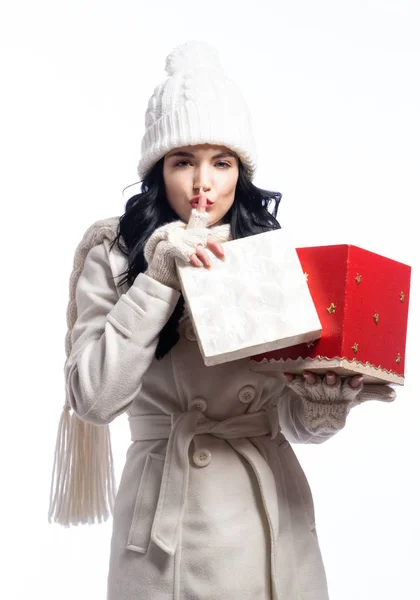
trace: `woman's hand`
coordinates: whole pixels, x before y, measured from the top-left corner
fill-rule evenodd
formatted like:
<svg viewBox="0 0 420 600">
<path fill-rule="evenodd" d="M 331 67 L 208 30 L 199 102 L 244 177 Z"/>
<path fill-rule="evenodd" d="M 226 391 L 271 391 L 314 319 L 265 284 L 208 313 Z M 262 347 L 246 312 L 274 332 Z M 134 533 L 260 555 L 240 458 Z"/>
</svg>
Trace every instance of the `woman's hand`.
<svg viewBox="0 0 420 600">
<path fill-rule="evenodd" d="M 198 219 L 194 218 L 193 211 L 186 229 L 199 226 L 207 226 L 208 222 L 208 216 L 206 212 L 207 199 L 201 187 L 200 189 L 198 204 L 196 211 L 199 215 Z M 195 253 L 191 255 L 190 262 L 193 266 L 211 268 L 211 263 L 210 258 L 203 245 L 198 243 Z M 206 247 L 218 258 L 224 259 L 224 252 L 223 247 L 213 235 L 208 235 Z M 200 222 L 201 217 L 205 215 L 205 219 Z"/>
<path fill-rule="evenodd" d="M 343 379 L 332 372 L 328 372 L 322 377 L 306 370 L 302 376 L 295 376 L 289 373 L 285 373 L 286 384 L 301 400 L 298 410 L 302 424 L 313 434 L 330 435 L 344 427 L 349 411 L 363 389 L 363 379 L 360 375 Z"/>
<path fill-rule="evenodd" d="M 368 400 L 377 400 L 387 402 L 393 401 L 396 395 L 395 391 L 391 386 L 382 384 L 364 384 L 362 375 L 357 375 L 352 377 L 342 378 L 331 372 L 327 372 L 323 378 L 309 371 L 305 371 L 302 376 L 295 376 L 289 373 L 284 374 L 286 385 L 300 397 L 302 402 L 301 411 L 301 419 L 308 430 L 317 433 L 330 433 L 343 428 L 349 412 L 352 407 Z"/>
<path fill-rule="evenodd" d="M 329 371 L 322 377 L 310 371 L 304 371 L 302 376 L 296 376 L 286 372 L 284 376 L 287 385 L 300 396 L 311 402 L 328 403 L 347 403 L 354 402 L 363 389 L 363 377 L 359 375 L 342 379 L 333 372 Z"/>
<path fill-rule="evenodd" d="M 312 372 L 308 371 L 303 371 L 303 377 L 308 385 L 313 385 L 320 381 L 317 375 Z M 324 382 L 326 386 L 336 387 L 338 378 L 334 372 L 327 372 L 325 375 Z M 362 386 L 363 376 L 357 375 L 347 379 L 347 383 L 351 388 L 356 389 Z M 295 380 L 297 378 L 292 374 L 288 373 L 284 373 L 284 376 L 288 384 Z"/>
<path fill-rule="evenodd" d="M 156 229 L 147 241 L 144 248 L 144 255 L 148 265 L 146 274 L 156 280 L 179 291 L 180 287 L 177 275 L 175 258 L 197 267 L 203 266 L 210 268 L 211 264 L 210 257 L 206 251 L 206 246 L 218 258 L 224 258 L 223 248 L 220 242 L 225 241 L 230 238 L 230 225 L 222 225 L 208 228 L 209 216 L 205 210 L 206 200 L 204 193 L 200 190 L 198 209 L 192 209 L 190 218 L 186 226 L 182 221 L 171 222 Z"/>
<path fill-rule="evenodd" d="M 364 384 L 362 375 L 357 375 L 343 379 L 339 377 L 333 372 L 327 372 L 323 380 L 311 371 L 304 371 L 302 377 L 288 373 L 284 373 L 284 377 L 288 386 L 300 394 L 304 393 L 312 398 L 316 397 L 321 398 L 321 391 L 325 396 L 324 401 L 327 400 L 339 399 L 336 392 L 341 392 L 341 400 L 347 401 L 356 404 L 371 400 L 375 400 L 385 402 L 391 402 L 395 399 L 396 395 L 395 389 L 389 385 L 385 384 Z"/>
</svg>

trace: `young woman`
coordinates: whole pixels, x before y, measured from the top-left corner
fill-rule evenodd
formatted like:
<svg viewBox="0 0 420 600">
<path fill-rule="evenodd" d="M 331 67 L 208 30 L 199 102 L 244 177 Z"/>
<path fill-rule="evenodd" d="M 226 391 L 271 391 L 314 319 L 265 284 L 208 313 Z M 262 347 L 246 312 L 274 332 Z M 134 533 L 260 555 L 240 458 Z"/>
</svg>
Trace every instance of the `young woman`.
<svg viewBox="0 0 420 600">
<path fill-rule="evenodd" d="M 246 106 L 237 87 L 224 75 L 213 50 L 204 44 L 189 43 L 175 50 L 167 59 L 168 78 L 155 89 L 148 106 L 139 172 L 142 182 L 141 193 L 128 200 L 123 216 L 98 223 L 89 228 L 72 282 L 75 291 L 65 372 L 68 401 L 78 420 L 69 437 L 77 438 L 77 427 L 83 422 L 98 431 L 124 412 L 128 414 L 132 439 L 115 502 L 108 583 L 108 600 L 328 600 L 328 590 L 317 538 L 311 491 L 289 442 L 321 443 L 343 428 L 350 408 L 370 396 L 389 401 L 395 392 L 387 386 L 376 386 L 371 394 L 358 376 L 344 381 L 329 372 L 323 379 L 307 372 L 301 377 L 286 376 L 284 381 L 251 371 L 247 358 L 212 367 L 205 367 L 181 293 L 175 266 L 175 257 L 198 268 L 210 268 L 209 252 L 223 261 L 223 242 L 280 227 L 275 218 L 281 194 L 258 189 L 252 182 L 255 169 L 255 153 Z M 96 484 L 65 501 L 56 495 L 53 510 L 67 514 L 68 522 L 82 522 L 99 516 L 103 507 L 88 515 L 76 512 L 76 502 L 82 497 L 86 506 L 89 495 L 110 482 L 97 479 L 104 463 L 95 468 L 83 454 L 79 476 Z M 86 436 L 90 444 L 108 452 L 107 440 Z"/>
</svg>

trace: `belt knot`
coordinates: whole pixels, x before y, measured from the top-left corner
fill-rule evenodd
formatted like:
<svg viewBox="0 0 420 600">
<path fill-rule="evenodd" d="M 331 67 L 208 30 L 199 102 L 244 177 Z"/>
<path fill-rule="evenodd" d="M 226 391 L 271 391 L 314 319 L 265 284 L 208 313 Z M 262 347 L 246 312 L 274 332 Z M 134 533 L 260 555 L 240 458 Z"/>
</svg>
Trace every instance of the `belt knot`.
<svg viewBox="0 0 420 600">
<path fill-rule="evenodd" d="M 273 406 L 274 410 L 263 410 L 233 417 L 220 421 L 211 420 L 200 411 L 191 411 L 169 415 L 154 415 L 129 417 L 132 441 L 144 440 L 169 439 L 167 447 L 159 496 L 151 533 L 152 540 L 163 550 L 172 556 L 175 552 L 179 537 L 185 507 L 188 486 L 189 466 L 188 450 L 194 435 L 207 434 L 227 440 L 235 440 L 264 436 L 274 439 L 279 433 L 277 409 Z"/>
</svg>

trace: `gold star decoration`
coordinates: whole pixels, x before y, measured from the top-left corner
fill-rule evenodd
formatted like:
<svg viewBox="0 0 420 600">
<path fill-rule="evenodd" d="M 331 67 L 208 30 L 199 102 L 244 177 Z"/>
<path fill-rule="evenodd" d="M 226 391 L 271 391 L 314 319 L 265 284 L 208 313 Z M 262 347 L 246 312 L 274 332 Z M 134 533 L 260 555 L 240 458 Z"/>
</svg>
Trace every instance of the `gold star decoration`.
<svg viewBox="0 0 420 600">
<path fill-rule="evenodd" d="M 358 343 L 354 343 L 354 346 L 353 344 L 352 349 L 355 354 L 357 353 L 359 348 L 359 344 Z"/>
<path fill-rule="evenodd" d="M 357 273 L 355 279 L 355 280 L 358 286 L 359 284 L 360 286 L 360 284 L 362 280 L 362 275 L 361 275 Z"/>
<path fill-rule="evenodd" d="M 304 274 L 306 282 L 308 281 L 309 274 L 306 272 L 304 272 Z"/>
<path fill-rule="evenodd" d="M 331 314 L 335 313 L 337 307 L 336 306 L 334 303 L 331 303 L 329 307 L 327 309 L 328 313 Z"/>
<path fill-rule="evenodd" d="M 394 361 L 398 364 L 400 364 L 401 360 L 401 356 L 400 353 L 397 353 L 396 361 Z"/>
<path fill-rule="evenodd" d="M 401 291 L 400 294 L 400 301 L 403 303 L 405 299 L 405 295 L 403 291 Z"/>
<path fill-rule="evenodd" d="M 375 313 L 373 316 L 373 318 L 375 322 L 375 324 L 378 324 L 379 322 L 379 313 Z"/>
</svg>

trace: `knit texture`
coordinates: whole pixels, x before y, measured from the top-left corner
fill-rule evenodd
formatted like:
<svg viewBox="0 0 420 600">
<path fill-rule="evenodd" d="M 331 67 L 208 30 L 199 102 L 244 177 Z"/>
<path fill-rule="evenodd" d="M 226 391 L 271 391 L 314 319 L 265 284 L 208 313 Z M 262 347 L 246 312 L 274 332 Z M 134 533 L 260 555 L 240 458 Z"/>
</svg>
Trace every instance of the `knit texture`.
<svg viewBox="0 0 420 600">
<path fill-rule="evenodd" d="M 302 420 L 304 425 L 313 431 L 322 432 L 329 432 L 342 429 L 345 425 L 347 417 L 352 407 L 368 400 L 373 400 L 389 402 L 394 400 L 396 396 L 395 390 L 388 385 L 374 384 L 366 385 L 362 382 L 356 389 L 350 385 L 351 378 L 342 379 L 337 376 L 336 383 L 332 385 L 327 384 L 326 379 L 316 375 L 316 381 L 312 384 L 308 383 L 304 377 L 296 377 L 286 385 L 299 396 L 302 402 Z"/>
<path fill-rule="evenodd" d="M 65 340 L 65 345 L 66 357 L 67 359 L 71 351 L 72 343 L 71 338 L 72 330 L 77 318 L 76 293 L 77 282 L 82 271 L 87 254 L 91 248 L 101 243 L 106 239 L 113 241 L 117 234 L 119 221 L 119 217 L 111 217 L 111 218 L 100 220 L 91 225 L 85 233 L 75 252 L 72 271 L 69 284 L 69 299 L 66 313 L 67 325 L 67 332 Z"/>
<path fill-rule="evenodd" d="M 159 282 L 180 291 L 180 284 L 177 276 L 176 259 L 188 264 L 191 257 L 196 251 L 196 247 L 200 244 L 206 248 L 210 235 L 220 242 L 225 242 L 231 239 L 229 223 L 207 229 L 208 217 L 207 212 L 201 213 L 193 209 L 187 225 L 181 221 L 172 222 L 157 229 L 149 238 L 144 249 L 144 253 L 148 266 L 146 274 Z"/>
<path fill-rule="evenodd" d="M 175 148 L 190 145 L 209 144 L 226 146 L 238 154 L 250 178 L 254 177 L 257 158 L 249 111 L 244 98 L 239 88 L 224 72 L 215 49 L 203 42 L 191 41 L 174 49 L 166 59 L 167 78 L 156 87 L 149 101 L 145 117 L 145 131 L 141 146 L 141 158 L 138 164 L 138 173 L 141 180 L 149 171 L 166 153 Z"/>
<path fill-rule="evenodd" d="M 51 483 L 48 520 L 66 526 L 106 521 L 112 515 L 116 493 L 116 484 L 109 426 L 105 425 L 100 427 L 79 419 L 74 412 L 70 415 L 71 407 L 66 387 L 65 389 L 65 402 L 58 428 Z M 83 268 L 86 257 L 90 249 L 107 239 L 111 241 L 116 237 L 119 220 L 118 216 L 95 222 L 85 233 L 76 250 L 69 285 L 69 299 L 66 313 L 68 327 L 65 339 L 66 361 L 70 355 L 72 347 L 72 331 L 77 318 L 76 293 L 77 283 Z"/>
</svg>

